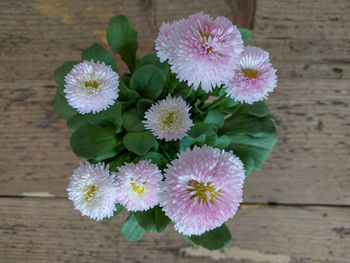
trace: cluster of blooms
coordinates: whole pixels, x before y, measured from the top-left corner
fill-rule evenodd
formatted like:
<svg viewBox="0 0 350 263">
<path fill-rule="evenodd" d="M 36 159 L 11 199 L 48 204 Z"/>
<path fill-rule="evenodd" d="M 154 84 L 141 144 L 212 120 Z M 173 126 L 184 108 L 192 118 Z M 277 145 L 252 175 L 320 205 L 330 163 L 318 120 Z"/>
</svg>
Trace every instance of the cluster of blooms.
<svg viewBox="0 0 350 263">
<path fill-rule="evenodd" d="M 143 160 L 137 163 L 127 163 L 120 167 L 117 173 L 110 174 L 108 164 L 106 168 L 101 162 L 95 165 L 86 162 L 74 171 L 68 189 L 69 199 L 73 201 L 76 209 L 83 214 L 97 220 L 112 216 L 118 202 L 131 211 L 143 211 L 160 204 L 166 214 L 175 224 L 175 229 L 186 235 L 200 235 L 206 231 L 213 229 L 221 225 L 235 214 L 242 199 L 242 190 L 244 179 L 244 172 L 243 163 L 231 153 L 208 146 L 199 147 L 195 146 L 193 150 L 189 149 L 179 154 L 177 159 L 169 165 L 164 174 L 165 180 L 157 166 L 153 164 L 148 160 Z"/>
<path fill-rule="evenodd" d="M 233 153 L 207 146 L 196 147 L 188 149 L 177 156 L 162 173 L 150 160 L 143 160 L 136 163 L 126 163 L 120 167 L 116 173 L 110 172 L 108 165 L 101 163 L 96 164 L 84 163 L 73 172 L 68 189 L 69 198 L 81 213 L 97 220 L 112 216 L 118 202 L 130 211 L 144 211 L 159 204 L 165 213 L 175 224 L 175 229 L 185 235 L 200 235 L 221 225 L 235 214 L 241 201 L 245 172 L 242 162 Z M 237 101 L 250 104 L 263 99 L 276 87 L 276 76 L 269 60 L 269 53 L 257 47 L 244 47 L 240 31 L 227 19 L 221 16 L 214 19 L 204 13 L 197 13 L 185 19 L 163 24 L 156 42 L 157 54 L 161 62 L 168 61 L 172 71 L 180 81 L 185 81 L 196 90 L 200 88 L 207 93 L 216 87 L 224 87 L 227 95 Z M 85 61 L 76 65 L 65 78 L 65 91 L 67 102 L 81 114 L 98 112 L 107 109 L 118 98 L 119 75 L 102 62 Z M 153 104 L 144 115 L 144 127 L 150 130 L 160 140 L 170 141 L 183 139 L 193 125 L 190 114 L 191 107 L 182 97 L 172 98 L 170 94 L 166 98 Z"/>
<path fill-rule="evenodd" d="M 187 81 L 188 85 L 193 85 L 195 90 L 200 87 L 207 92 L 211 91 L 213 87 L 225 85 L 227 95 L 238 101 L 250 104 L 263 99 L 276 87 L 276 71 L 272 66 L 269 60 L 269 53 L 257 47 L 243 46 L 241 35 L 236 26 L 231 23 L 226 17 L 218 17 L 214 19 L 207 15 L 201 12 L 190 16 L 187 20 L 182 19 L 171 23 L 163 23 L 157 40 L 155 41 L 156 45 L 157 54 L 161 61 L 168 60 L 172 71 L 177 74 L 178 79 L 182 81 Z"/>
<path fill-rule="evenodd" d="M 158 197 L 160 190 L 159 183 L 163 178 L 157 166 L 152 164 L 147 159 L 136 164 L 132 163 L 127 163 L 120 167 L 118 173 L 109 173 L 109 166 L 102 163 L 98 163 L 93 165 L 88 162 L 83 163 L 74 172 L 71 178 L 69 186 L 67 190 L 69 194 L 68 198 L 73 201 L 76 209 L 81 211 L 82 215 L 86 215 L 94 219 L 99 220 L 113 216 L 113 213 L 116 209 L 116 203 L 120 203 L 130 211 L 142 211 L 151 208 L 159 203 Z"/>
</svg>

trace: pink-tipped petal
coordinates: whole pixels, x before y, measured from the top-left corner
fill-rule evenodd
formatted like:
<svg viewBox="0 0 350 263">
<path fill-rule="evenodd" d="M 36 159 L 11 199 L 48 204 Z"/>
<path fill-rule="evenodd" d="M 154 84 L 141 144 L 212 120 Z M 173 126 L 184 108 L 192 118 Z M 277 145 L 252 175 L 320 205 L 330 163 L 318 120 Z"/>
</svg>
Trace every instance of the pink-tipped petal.
<svg viewBox="0 0 350 263">
<path fill-rule="evenodd" d="M 269 53 L 259 48 L 248 46 L 244 49 L 239 62 L 230 81 L 226 87 L 226 91 L 229 96 L 238 101 L 250 104 L 267 98 L 269 92 L 273 91 L 277 85 L 277 81 L 276 70 L 272 66 L 269 60 Z"/>
<path fill-rule="evenodd" d="M 201 12 L 190 16 L 185 20 L 177 21 L 170 25 L 162 26 L 159 39 L 157 49 L 159 53 L 158 56 L 162 59 L 168 57 L 172 72 L 177 73 L 177 78 L 181 81 L 187 81 L 189 86 L 193 85 L 194 89 L 198 89 L 199 85 L 205 92 L 209 92 L 214 88 L 228 82 L 232 76 L 232 70 L 238 61 L 240 53 L 243 51 L 243 43 L 241 35 L 236 26 L 233 25 L 231 21 L 223 17 L 212 18 L 208 15 Z M 160 43 L 164 43 L 160 49 Z"/>
<path fill-rule="evenodd" d="M 160 204 L 163 210 L 170 219 L 175 222 L 175 229 L 185 235 L 200 235 L 221 225 L 230 218 L 234 216 L 242 199 L 242 190 L 245 174 L 243 164 L 239 159 L 230 152 L 207 146 L 199 147 L 195 146 L 193 150 L 188 149 L 180 154 L 177 159 L 173 161 L 166 171 L 163 191 L 160 196 Z"/>
<path fill-rule="evenodd" d="M 159 203 L 158 195 L 160 190 L 159 184 L 163 177 L 162 176 L 157 166 L 153 164 L 148 160 L 142 160 L 136 164 L 132 163 L 127 163 L 120 167 L 118 171 L 116 181 L 118 190 L 116 196 L 118 202 L 126 207 L 130 211 L 141 211 L 146 210 L 153 207 Z"/>
<path fill-rule="evenodd" d="M 87 216 L 96 220 L 100 220 L 106 217 L 112 217 L 116 208 L 116 195 L 117 189 L 114 178 L 115 177 L 115 173 L 110 174 L 108 165 L 106 166 L 102 163 L 98 163 L 93 165 L 87 162 L 81 164 L 73 173 L 70 179 L 69 187 L 67 188 L 68 194 L 68 199 L 74 202 L 75 209 L 80 211 L 82 215 Z"/>
<path fill-rule="evenodd" d="M 92 112 L 92 113 L 96 113 L 106 109 L 113 104 L 118 97 L 119 89 L 119 78 L 118 73 L 114 72 L 111 67 L 104 64 L 104 62 L 84 61 L 74 66 L 70 73 L 65 76 L 65 83 L 66 81 L 64 92 L 69 105 L 78 110 L 79 113 L 84 114 Z"/>
<path fill-rule="evenodd" d="M 181 97 L 175 98 L 171 98 L 169 94 L 168 97 L 152 105 L 150 109 L 145 113 L 145 121 L 143 121 L 145 128 L 151 130 L 154 135 L 159 139 L 164 139 L 167 141 L 182 139 L 193 124 L 189 112 L 191 108 Z"/>
</svg>

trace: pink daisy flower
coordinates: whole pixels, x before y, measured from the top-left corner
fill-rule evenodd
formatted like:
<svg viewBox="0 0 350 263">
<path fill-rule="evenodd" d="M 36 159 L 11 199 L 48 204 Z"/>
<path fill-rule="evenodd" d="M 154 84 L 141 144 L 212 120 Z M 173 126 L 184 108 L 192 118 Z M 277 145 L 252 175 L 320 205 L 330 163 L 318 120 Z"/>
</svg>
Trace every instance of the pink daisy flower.
<svg viewBox="0 0 350 263">
<path fill-rule="evenodd" d="M 247 46 L 242 53 L 240 60 L 235 70 L 234 75 L 226 87 L 226 91 L 229 96 L 238 101 L 250 104 L 267 98 L 269 92 L 272 92 L 277 85 L 276 70 L 272 66 L 269 60 L 269 53 L 257 47 Z"/>
<path fill-rule="evenodd" d="M 119 87 L 118 89 L 119 81 L 118 73 L 114 72 L 111 67 L 104 64 L 104 62 L 96 62 L 92 61 L 84 61 L 74 66 L 70 73 L 65 76 L 65 83 L 66 81 L 64 92 L 69 105 L 78 110 L 79 113 L 83 114 L 93 112 L 91 113 L 96 113 L 106 109 L 113 104 L 118 97 Z"/>
<path fill-rule="evenodd" d="M 239 159 L 230 152 L 207 146 L 199 147 L 195 146 L 193 150 L 188 149 L 180 154 L 177 159 L 171 162 L 166 171 L 163 191 L 160 196 L 160 204 L 163 210 L 170 219 L 175 222 L 175 229 L 185 235 L 200 235 L 221 225 L 230 218 L 234 216 L 242 199 L 242 191 L 245 175 L 243 164 Z"/>
<path fill-rule="evenodd" d="M 114 178 L 115 178 L 115 173 L 110 174 L 108 165 L 106 166 L 102 163 L 98 163 L 93 165 L 87 162 L 81 164 L 73 173 L 70 179 L 69 187 L 66 189 L 68 192 L 68 199 L 72 200 L 76 210 L 79 210 L 83 216 L 88 216 L 93 219 L 100 220 L 106 217 L 112 217 L 116 208 L 116 193 L 117 189 Z"/>
<path fill-rule="evenodd" d="M 170 26 L 164 27 L 162 31 L 171 31 L 167 36 L 167 41 L 163 41 L 166 48 L 158 56 L 162 59 L 168 57 L 172 72 L 177 73 L 177 78 L 181 81 L 187 81 L 189 86 L 193 85 L 196 90 L 200 85 L 205 92 L 210 92 L 214 87 L 219 86 L 228 82 L 232 76 L 232 69 L 238 61 L 240 53 L 243 51 L 243 43 L 241 35 L 236 26 L 230 21 L 224 17 L 217 17 L 215 20 L 208 15 L 201 12 L 190 16 L 186 20 L 174 23 Z"/>
<path fill-rule="evenodd" d="M 159 33 L 157 38 L 155 41 L 155 49 L 157 50 L 157 54 L 160 60 L 160 62 L 163 62 L 169 58 L 168 43 L 167 44 L 170 32 L 171 33 L 178 24 L 183 22 L 183 18 L 180 23 L 180 21 L 175 21 L 171 23 L 165 23 L 164 21 L 159 31 Z"/>
<path fill-rule="evenodd" d="M 136 164 L 132 163 L 127 163 L 120 167 L 118 170 L 116 181 L 118 190 L 116 194 L 117 201 L 121 204 L 125 206 L 129 211 L 141 211 L 146 210 L 153 207 L 159 203 L 158 195 L 160 190 L 159 183 L 163 177 L 160 171 L 157 166 L 151 163 L 150 160 L 142 160 Z"/>
<path fill-rule="evenodd" d="M 145 121 L 143 121 L 145 128 L 151 130 L 154 135 L 159 139 L 164 139 L 167 141 L 182 139 L 193 125 L 189 112 L 191 108 L 181 97 L 171 98 L 169 94 L 168 97 L 152 105 L 150 109 L 145 113 Z"/>
</svg>

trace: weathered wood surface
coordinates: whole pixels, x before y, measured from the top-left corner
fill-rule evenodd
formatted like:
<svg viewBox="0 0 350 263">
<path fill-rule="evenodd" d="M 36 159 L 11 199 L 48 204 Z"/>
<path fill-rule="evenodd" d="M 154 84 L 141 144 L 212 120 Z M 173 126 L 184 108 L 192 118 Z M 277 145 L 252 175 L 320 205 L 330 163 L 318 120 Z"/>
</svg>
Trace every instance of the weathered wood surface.
<svg viewBox="0 0 350 263">
<path fill-rule="evenodd" d="M 262 1 L 257 1 L 257 7 L 254 20 L 254 31 L 253 40 L 250 44 L 255 44 L 265 48 L 271 52 L 272 60 L 278 71 L 278 76 L 285 78 L 339 79 L 350 79 L 350 34 L 349 30 L 350 24 L 350 2 L 339 0 L 332 1 L 328 0 L 319 0 L 313 1 L 309 0 L 283 1 L 264 0 Z M 338 89 L 333 86 L 333 90 Z M 318 87 L 312 87 L 313 90 Z"/>
<path fill-rule="evenodd" d="M 47 192 L 54 195 L 64 196 L 69 175 L 79 162 L 68 146 L 70 134 L 64 122 L 53 112 L 50 103 L 56 93 L 52 73 L 63 61 L 80 59 L 82 49 L 95 42 L 104 42 L 104 31 L 110 16 L 122 13 L 127 14 L 139 31 L 140 55 L 153 51 L 153 42 L 162 21 L 182 17 L 201 9 L 214 15 L 224 15 L 244 26 L 254 26 L 253 43 L 271 51 L 272 60 L 279 73 L 279 86 L 268 101 L 273 113 L 283 121 L 279 129 L 277 146 L 261 171 L 253 173 L 247 182 L 245 200 L 251 202 L 316 203 L 349 204 L 350 172 L 347 160 L 349 155 L 349 86 L 350 34 L 348 30 L 350 23 L 349 1 L 317 1 L 282 1 L 277 4 L 273 1 L 259 1 L 256 10 L 248 4 L 237 4 L 238 1 L 196 1 L 186 2 L 187 8 L 183 8 L 185 2 L 164 1 L 106 2 L 102 5 L 92 1 L 2 1 L 0 11 L 1 32 L 0 37 L 1 59 L 0 76 L 1 80 L 0 101 L 0 143 L 2 147 L 2 157 L 0 161 L 0 179 L 3 195 L 18 195 L 28 192 Z M 119 63 L 124 71 L 124 65 Z"/>
<path fill-rule="evenodd" d="M 241 209 L 236 217 L 228 222 L 233 236 L 233 241 L 231 246 L 222 252 L 211 252 L 195 249 L 188 244 L 175 232 L 171 225 L 163 234 L 148 233 L 139 242 L 135 243 L 124 240 L 119 233 L 122 221 L 126 216 L 126 212 L 108 222 L 95 222 L 74 211 L 71 202 L 65 199 L 23 198 L 0 198 L 0 262 L 154 262 L 206 262 L 213 262 L 213 259 L 220 259 L 224 262 L 284 263 L 309 262 L 333 262 L 350 263 L 349 209 L 325 207 L 248 206 Z"/>
<path fill-rule="evenodd" d="M 57 0 L 17 1 L 0 1 L 0 184 L 0 253 L 0 262 L 155 262 L 161 259 L 167 262 L 212 262 L 215 258 L 226 262 L 301 262 L 305 263 L 350 262 L 350 220 L 350 141 L 350 2 L 346 0 L 294 1 L 253 0 L 199 1 L 175 1 L 165 0 L 125 1 Z M 232 246 L 223 253 L 210 253 L 193 249 L 170 228 L 166 234 L 145 236 L 139 243 L 126 242 L 118 233 L 122 217 L 109 222 L 99 223 L 80 217 L 71 204 L 63 198 L 8 198 L 4 197 L 25 195 L 65 197 L 68 178 L 79 161 L 69 147 L 70 134 L 63 120 L 54 113 L 50 104 L 56 92 L 53 71 L 66 60 L 79 60 L 83 49 L 96 41 L 106 45 L 105 30 L 109 19 L 116 14 L 126 14 L 139 32 L 139 56 L 153 51 L 157 31 L 162 22 L 180 18 L 201 10 L 212 14 L 226 16 L 240 26 L 253 27 L 253 38 L 250 44 L 259 46 L 271 52 L 272 62 L 277 69 L 279 78 L 278 87 L 268 100 L 271 111 L 283 122 L 279 128 L 277 145 L 261 171 L 253 172 L 246 181 L 244 201 L 263 204 L 241 209 L 236 217 L 228 223 L 235 237 Z M 116 56 L 121 72 L 127 69 Z M 266 205 L 270 202 L 284 204 L 279 206 Z M 201 259 L 195 255 L 205 255 Z"/>
<path fill-rule="evenodd" d="M 66 60 L 79 60 L 83 49 L 95 42 L 106 43 L 105 32 L 109 19 L 113 16 L 119 14 L 127 15 L 139 32 L 140 56 L 154 51 L 154 42 L 159 27 L 163 21 L 183 17 L 200 10 L 226 16 L 233 20 L 237 19 L 241 26 L 249 26 L 253 15 L 247 11 L 250 6 L 242 5 L 234 5 L 236 14 L 234 15 L 232 3 L 223 1 L 154 1 L 104 1 L 103 5 L 98 1 L 52 1 L 40 0 L 36 1 L 0 1 L 0 61 L 1 65 L 0 70 L 1 89 L 0 94 L 0 145 L 2 145 L 2 158 L 0 158 L 0 181 L 3 188 L 0 194 L 5 195 L 19 195 L 25 192 L 46 192 L 56 195 L 66 195 L 65 189 L 69 176 L 78 163 L 77 159 L 69 148 L 70 133 L 65 124 L 53 111 L 50 103 L 54 97 L 56 91 L 53 75 L 54 70 Z M 127 71 L 125 66 L 117 57 L 121 71 Z"/>
</svg>

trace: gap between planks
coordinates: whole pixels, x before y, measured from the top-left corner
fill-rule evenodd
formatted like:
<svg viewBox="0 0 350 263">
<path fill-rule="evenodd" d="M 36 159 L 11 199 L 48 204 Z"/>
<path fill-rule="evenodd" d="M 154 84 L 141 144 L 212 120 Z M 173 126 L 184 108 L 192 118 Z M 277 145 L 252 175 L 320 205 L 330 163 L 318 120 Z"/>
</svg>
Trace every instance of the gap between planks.
<svg viewBox="0 0 350 263">
<path fill-rule="evenodd" d="M 343 204 L 331 204 L 309 203 L 294 203 L 272 202 L 242 202 L 240 208 L 240 209 L 244 209 L 260 207 L 270 207 L 274 206 L 276 207 L 280 206 L 287 207 L 331 207 L 346 208 L 350 208 L 350 203 L 349 205 Z M 0 198 L 28 198 L 49 199 L 67 199 L 67 197 L 65 196 L 54 195 L 47 192 L 25 192 L 20 195 L 0 195 Z"/>
</svg>

